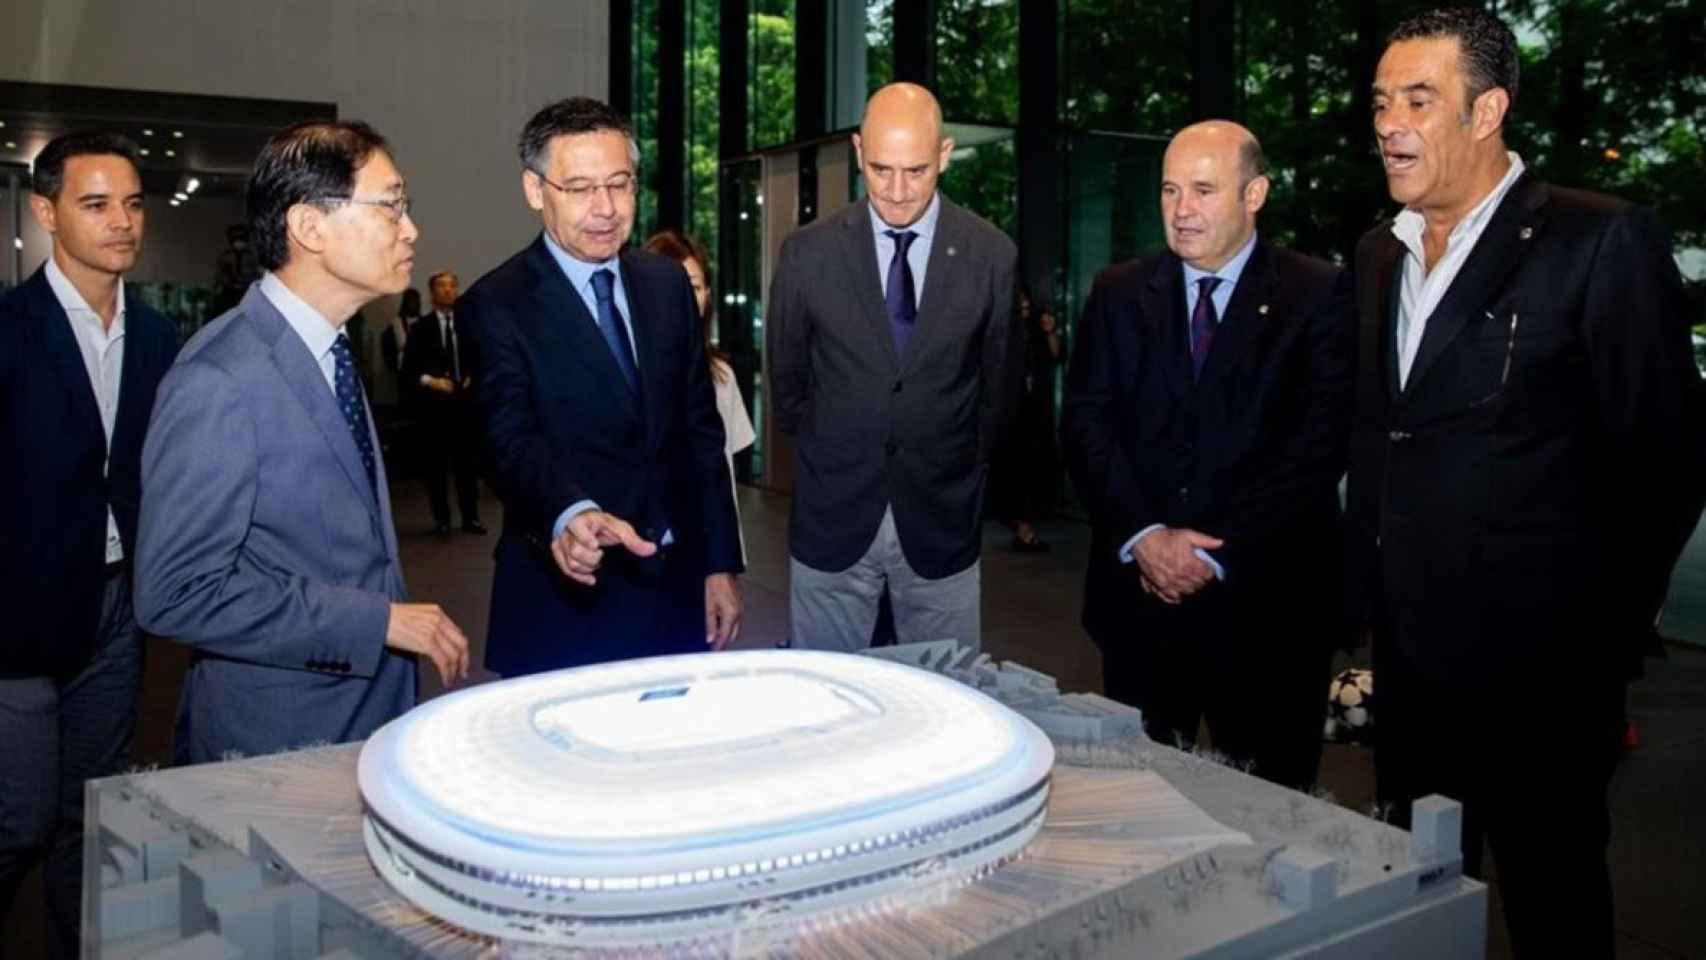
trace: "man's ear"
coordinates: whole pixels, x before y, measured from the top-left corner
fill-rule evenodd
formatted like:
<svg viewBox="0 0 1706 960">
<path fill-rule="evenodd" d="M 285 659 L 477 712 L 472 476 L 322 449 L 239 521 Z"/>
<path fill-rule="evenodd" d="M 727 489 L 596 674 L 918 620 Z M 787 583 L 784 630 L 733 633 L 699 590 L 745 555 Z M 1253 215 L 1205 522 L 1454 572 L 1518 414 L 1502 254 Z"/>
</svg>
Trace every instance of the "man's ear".
<svg viewBox="0 0 1706 960">
<path fill-rule="evenodd" d="M 287 236 L 290 243 L 314 254 L 319 254 L 324 251 L 326 244 L 324 225 L 326 213 L 320 208 L 308 203 L 299 203 L 292 206 L 286 213 Z"/>
<path fill-rule="evenodd" d="M 544 185 L 542 179 L 532 169 L 523 168 L 521 175 L 521 184 L 525 199 L 531 209 L 537 211 L 542 210 L 545 200 L 543 193 Z"/>
<path fill-rule="evenodd" d="M 1261 210 L 1267 198 L 1272 183 L 1267 175 L 1259 175 L 1251 180 L 1245 187 L 1244 204 L 1248 213 L 1253 216 Z"/>
<path fill-rule="evenodd" d="M 952 137 L 943 136 L 939 151 L 939 157 L 938 174 L 946 171 L 950 164 L 956 145 Z"/>
<path fill-rule="evenodd" d="M 32 192 L 29 196 L 30 208 L 37 222 L 43 230 L 50 234 L 55 233 L 57 228 L 57 212 L 53 201 L 43 196 Z"/>
<path fill-rule="evenodd" d="M 1508 91 L 1501 87 L 1493 87 L 1476 98 L 1472 110 L 1472 133 L 1477 140 L 1485 139 L 1499 132 L 1510 107 L 1510 99 Z"/>
</svg>

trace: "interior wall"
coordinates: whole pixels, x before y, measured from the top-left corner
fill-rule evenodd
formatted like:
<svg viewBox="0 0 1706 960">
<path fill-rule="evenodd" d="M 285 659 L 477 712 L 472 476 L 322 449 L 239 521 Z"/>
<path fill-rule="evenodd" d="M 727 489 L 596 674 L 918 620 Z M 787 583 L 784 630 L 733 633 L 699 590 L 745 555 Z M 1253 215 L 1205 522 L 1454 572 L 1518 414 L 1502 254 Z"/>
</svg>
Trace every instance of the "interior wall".
<svg viewBox="0 0 1706 960">
<path fill-rule="evenodd" d="M 343 118 L 370 121 L 389 141 L 408 182 L 420 230 L 415 283 L 424 290 L 425 277 L 440 267 L 455 269 L 466 285 L 530 241 L 540 224 L 521 198 L 515 143 L 523 122 L 544 103 L 569 95 L 605 96 L 608 80 L 608 2 L 594 0 L 292 0 L 7 0 L 0 40 L 0 79 L 275 99 L 334 102 Z M 177 218 L 151 212 L 151 229 Z M 222 224 L 210 242 L 215 255 L 224 242 Z M 185 264 L 201 262 L 187 250 Z"/>
</svg>

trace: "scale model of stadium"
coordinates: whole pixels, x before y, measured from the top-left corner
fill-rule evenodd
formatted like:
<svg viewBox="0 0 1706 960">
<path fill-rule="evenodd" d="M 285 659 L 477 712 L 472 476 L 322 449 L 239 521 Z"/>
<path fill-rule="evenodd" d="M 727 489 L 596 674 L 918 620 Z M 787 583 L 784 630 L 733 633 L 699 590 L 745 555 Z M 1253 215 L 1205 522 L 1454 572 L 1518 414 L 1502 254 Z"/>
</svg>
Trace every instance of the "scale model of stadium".
<svg viewBox="0 0 1706 960">
<path fill-rule="evenodd" d="M 846 909 L 918 887 L 977 874 L 1016 855 L 1043 825 L 1054 749 L 1034 724 L 966 685 L 914 668 L 867 657 L 798 651 L 759 651 L 646 659 L 549 673 L 476 687 L 430 701 L 384 727 L 365 745 L 358 764 L 367 851 L 379 872 L 403 895 L 434 915 L 476 932 L 507 939 L 585 945 L 685 941 L 729 931 L 745 919 Z"/>
</svg>

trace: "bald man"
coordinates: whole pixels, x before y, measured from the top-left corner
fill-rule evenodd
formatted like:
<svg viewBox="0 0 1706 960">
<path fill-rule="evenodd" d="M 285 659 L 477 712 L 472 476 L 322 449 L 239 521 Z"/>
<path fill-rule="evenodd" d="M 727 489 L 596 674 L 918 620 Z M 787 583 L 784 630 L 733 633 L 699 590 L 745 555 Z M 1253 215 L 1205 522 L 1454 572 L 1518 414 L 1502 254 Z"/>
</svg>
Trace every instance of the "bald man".
<svg viewBox="0 0 1706 960">
<path fill-rule="evenodd" d="M 795 647 L 849 651 L 868 646 L 885 584 L 891 597 L 899 641 L 951 640 L 981 648 L 979 562 L 982 503 L 987 461 L 1020 388 L 1022 328 L 1014 322 L 1017 248 L 1001 231 L 944 198 L 937 186 L 954 150 L 933 95 L 915 84 L 892 84 L 873 94 L 853 142 L 869 196 L 834 216 L 802 228 L 784 242 L 773 281 L 766 330 L 776 424 L 795 439 L 795 491 L 790 528 L 792 642 Z"/>
<path fill-rule="evenodd" d="M 1067 381 L 1061 436 L 1073 481 L 1089 508 L 1094 530 L 1085 590 L 1084 625 L 1103 652 L 1105 692 L 1141 709 L 1151 738 L 1189 747 L 1206 719 L 1213 747 L 1267 779 L 1301 789 L 1313 784 L 1318 764 L 1324 689 L 1340 613 L 1341 515 L 1336 487 L 1347 457 L 1353 362 L 1348 290 L 1337 267 L 1259 241 L 1255 222 L 1271 187 L 1256 137 L 1235 123 L 1212 121 L 1185 128 L 1171 141 L 1164 158 L 1159 198 L 1168 251 L 1108 267 L 1098 276 L 1086 304 Z"/>
</svg>

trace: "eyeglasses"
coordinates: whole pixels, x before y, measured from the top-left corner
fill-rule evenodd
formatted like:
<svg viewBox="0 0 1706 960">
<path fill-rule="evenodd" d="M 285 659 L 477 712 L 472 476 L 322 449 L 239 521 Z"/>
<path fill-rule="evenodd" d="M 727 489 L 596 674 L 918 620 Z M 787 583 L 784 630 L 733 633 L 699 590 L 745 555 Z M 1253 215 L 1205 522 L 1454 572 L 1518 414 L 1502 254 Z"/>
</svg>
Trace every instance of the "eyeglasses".
<svg viewBox="0 0 1706 960">
<path fill-rule="evenodd" d="M 603 190 L 612 204 L 618 199 L 627 199 L 633 196 L 636 188 L 636 179 L 631 175 L 619 175 L 601 184 L 582 181 L 576 181 L 565 185 L 557 183 L 535 168 L 529 168 L 540 180 L 568 196 L 575 203 L 583 205 L 591 203 L 599 191 Z"/>
<path fill-rule="evenodd" d="M 306 202 L 318 204 L 354 204 L 375 207 L 383 210 L 391 221 L 398 223 L 411 212 L 411 200 L 406 194 L 387 200 L 368 200 L 345 196 L 327 196 L 311 198 Z"/>
</svg>

